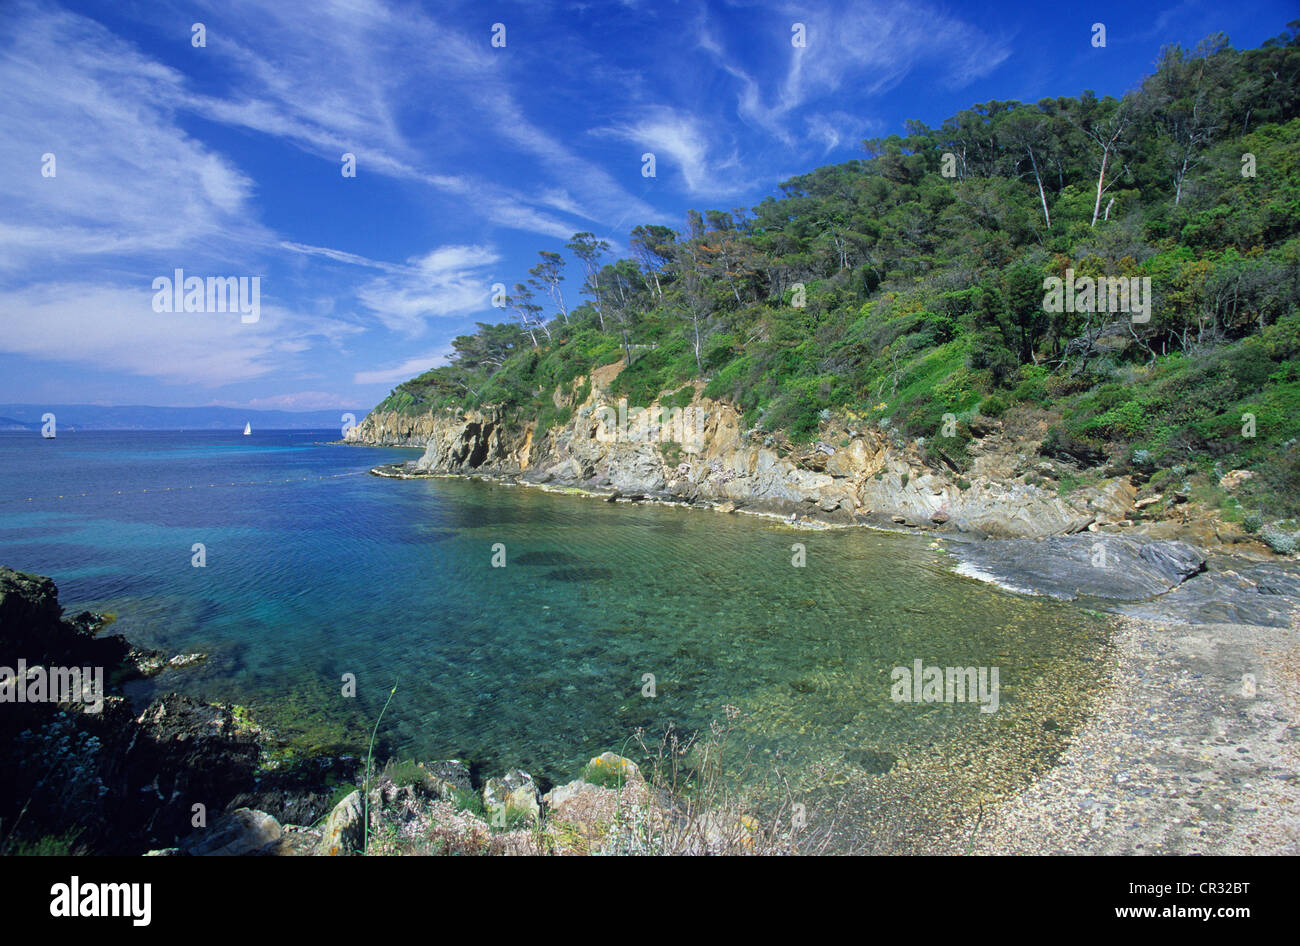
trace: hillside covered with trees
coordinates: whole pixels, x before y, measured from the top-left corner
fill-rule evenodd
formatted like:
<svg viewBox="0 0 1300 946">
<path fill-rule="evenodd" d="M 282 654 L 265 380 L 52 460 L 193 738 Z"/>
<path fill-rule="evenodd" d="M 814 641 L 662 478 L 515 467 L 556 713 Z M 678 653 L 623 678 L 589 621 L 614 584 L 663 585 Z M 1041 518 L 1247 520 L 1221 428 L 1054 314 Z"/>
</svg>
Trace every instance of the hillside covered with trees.
<svg viewBox="0 0 1300 946">
<path fill-rule="evenodd" d="M 683 229 L 641 225 L 630 231 L 631 258 L 614 260 L 606 243 L 587 233 L 546 251 L 502 300 L 510 318 L 455 339 L 452 362 L 399 385 L 375 410 L 408 413 L 492 405 L 541 431 L 569 419 L 552 397 L 558 387 L 580 386 L 594 367 L 627 360 L 613 390 L 636 406 L 703 381 L 705 395 L 735 403 L 749 427 L 781 433 L 795 443 L 816 440 L 822 421 L 838 414 L 922 443 L 950 465 L 965 466 L 975 418 L 1035 418 L 1046 429 L 1040 451 L 1085 471 L 1103 466 L 1188 491 L 1250 529 L 1300 513 L 1300 26 L 1299 20 L 1257 50 L 1237 51 L 1220 33 L 1191 50 L 1167 47 L 1154 73 L 1121 99 L 1094 96 L 977 104 L 933 128 L 914 120 L 905 134 L 865 142 L 866 158 L 796 176 L 755 208 L 691 212 Z M 1148 319 L 1122 311 L 1049 311 L 1044 280 L 1070 277 L 1150 279 Z M 1255 473 L 1233 497 L 1217 487 L 1221 474 L 1242 467 Z M 580 283 L 584 302 L 570 311 L 559 288 Z M 958 420 L 944 437 L 944 414 Z"/>
</svg>

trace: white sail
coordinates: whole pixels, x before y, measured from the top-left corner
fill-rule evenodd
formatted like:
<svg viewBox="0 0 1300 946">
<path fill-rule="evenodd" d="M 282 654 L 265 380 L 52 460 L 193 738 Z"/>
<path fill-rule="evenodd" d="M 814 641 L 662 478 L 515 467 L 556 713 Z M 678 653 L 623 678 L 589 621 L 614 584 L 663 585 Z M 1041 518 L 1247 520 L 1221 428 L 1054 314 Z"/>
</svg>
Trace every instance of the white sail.
<svg viewBox="0 0 1300 946">
<path fill-rule="evenodd" d="M 243 432 L 244 435 L 247 436 L 251 435 L 251 422 L 246 422 L 245 428 Z"/>
</svg>

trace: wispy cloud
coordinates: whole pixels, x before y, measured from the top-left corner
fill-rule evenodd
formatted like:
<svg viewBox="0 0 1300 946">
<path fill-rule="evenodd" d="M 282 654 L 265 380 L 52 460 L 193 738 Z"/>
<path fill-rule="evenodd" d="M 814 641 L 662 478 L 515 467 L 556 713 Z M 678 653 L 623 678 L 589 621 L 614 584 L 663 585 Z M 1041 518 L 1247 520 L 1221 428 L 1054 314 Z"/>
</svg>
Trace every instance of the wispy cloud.
<svg viewBox="0 0 1300 946">
<path fill-rule="evenodd" d="M 172 383 L 213 387 L 261 378 L 294 366 L 298 356 L 322 342 L 331 343 L 356 332 L 356 328 L 335 320 L 303 315 L 263 301 L 259 323 L 243 324 L 238 313 L 161 313 L 153 311 L 151 290 L 146 283 L 138 289 L 91 283 L 57 283 L 0 293 L 0 316 L 6 328 L 0 335 L 0 352 L 23 355 L 47 363 L 87 364 Z"/>
<path fill-rule="evenodd" d="M 512 60 L 493 53 L 485 33 L 476 38 L 409 5 L 400 9 L 380 1 L 307 7 L 224 1 L 208 5 L 215 24 L 242 22 L 239 31 L 210 30 L 210 46 L 239 67 L 230 71 L 231 91 L 222 95 L 188 95 L 186 105 L 213 120 L 252 129 L 284 140 L 334 162 L 345 152 L 356 154 L 362 173 L 374 173 L 424 184 L 469 202 L 495 224 L 555 236 L 570 236 L 575 227 L 548 212 L 555 209 L 592 220 L 607 219 L 632 204 L 649 216 L 654 211 L 617 183 L 605 169 L 568 148 L 561 139 L 533 122 L 517 100 L 508 77 Z M 513 151 L 531 160 L 539 186 L 533 194 L 470 174 L 436 170 L 441 155 L 459 155 L 488 147 Z M 571 195 L 561 207 L 552 198 L 560 186 Z M 431 136 L 428 127 L 431 114 L 436 132 Z"/>
<path fill-rule="evenodd" d="M 655 155 L 656 175 L 660 174 L 659 163 L 665 159 L 680 172 L 686 191 L 693 196 L 723 197 L 745 191 L 752 186 L 752 182 L 741 177 L 739 156 L 734 149 L 722 157 L 714 152 L 719 134 L 707 128 L 704 122 L 690 114 L 667 106 L 655 106 L 630 122 L 594 129 L 592 134 L 613 136 L 631 142 Z"/>
<path fill-rule="evenodd" d="M 481 246 L 443 246 L 420 257 L 410 258 L 406 267 L 368 281 L 358 289 L 357 295 L 362 304 L 372 311 L 388 329 L 412 336 L 420 334 L 427 328 L 427 318 L 462 315 L 486 308 L 490 298 L 491 282 L 487 268 L 501 259 L 492 248 Z"/>
<path fill-rule="evenodd" d="M 175 71 L 152 61 L 96 23 L 72 14 L 23 4 L 6 14 L 5 38 L 0 41 L 0 117 L 6 130 L 0 139 L 0 217 L 0 268 L 20 269 L 41 260 L 172 251 L 180 247 L 217 247 L 266 238 L 251 210 L 254 183 L 229 160 L 178 128 L 170 101 L 176 100 L 184 79 Z M 53 155 L 54 177 L 42 177 L 43 155 Z"/>
<path fill-rule="evenodd" d="M 739 54 L 739 43 L 724 38 L 707 17 L 700 19 L 695 41 L 736 81 L 737 114 L 787 144 L 796 144 L 798 129 L 791 127 L 791 116 L 850 86 L 856 97 L 880 95 L 912 75 L 937 87 L 958 88 L 992 72 L 1011 54 L 1009 44 L 970 21 L 964 20 L 933 4 L 911 0 L 888 2 L 881 0 L 844 0 L 821 4 L 778 4 L 764 10 L 747 39 L 749 60 L 756 65 L 747 67 Z M 804 26 L 805 46 L 794 46 L 791 27 L 798 22 Z M 826 125 L 818 124 L 812 130 L 825 140 Z M 768 63 L 785 62 L 784 69 L 770 70 Z"/>
<path fill-rule="evenodd" d="M 383 368 L 358 372 L 354 377 L 354 383 L 362 385 L 379 384 L 396 384 L 407 380 L 433 368 L 447 363 L 448 356 L 454 351 L 449 345 Z"/>
</svg>

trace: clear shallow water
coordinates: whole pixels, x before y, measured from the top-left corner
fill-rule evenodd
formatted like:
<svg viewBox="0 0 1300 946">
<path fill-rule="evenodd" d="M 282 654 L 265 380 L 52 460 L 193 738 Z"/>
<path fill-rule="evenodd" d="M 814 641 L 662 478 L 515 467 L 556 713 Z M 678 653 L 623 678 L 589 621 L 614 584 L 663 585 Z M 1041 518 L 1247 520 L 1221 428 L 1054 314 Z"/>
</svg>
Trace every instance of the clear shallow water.
<svg viewBox="0 0 1300 946">
<path fill-rule="evenodd" d="M 1016 732 L 1066 734 L 1099 675 L 1106 625 L 1065 603 L 1013 595 L 951 574 L 942 554 L 921 537 L 850 531 L 800 532 L 768 520 L 685 509 L 615 504 L 574 496 L 450 479 L 399 481 L 366 476 L 369 467 L 415 455 L 404 450 L 329 446 L 338 431 L 254 433 L 86 432 L 44 441 L 35 433 L 0 433 L 0 564 L 55 577 L 66 608 L 113 611 L 130 640 L 174 652 L 205 650 L 209 662 L 135 686 L 133 697 L 168 689 L 247 705 L 279 731 L 321 746 L 362 746 L 395 678 L 399 688 L 381 727 L 385 750 L 404 757 L 470 759 L 490 774 L 517 764 L 547 779 L 568 780 L 599 751 L 624 749 L 635 730 L 700 729 L 737 706 L 736 737 L 759 760 L 780 758 L 803 788 L 870 775 L 882 753 L 943 772 L 943 759 L 1001 753 L 1025 769 Z M 909 704 L 890 701 L 890 670 L 919 658 L 931 665 L 1000 667 L 1001 710 L 983 715 L 971 704 Z M 345 672 L 357 675 L 357 699 L 340 695 Z M 793 542 L 807 546 L 807 567 L 791 567 Z M 190 566 L 195 542 L 206 544 L 207 567 Z M 494 543 L 505 544 L 507 567 L 490 567 Z M 655 674 L 657 697 L 641 696 L 645 673 Z M 1051 758 L 1035 741 L 1034 760 Z"/>
</svg>

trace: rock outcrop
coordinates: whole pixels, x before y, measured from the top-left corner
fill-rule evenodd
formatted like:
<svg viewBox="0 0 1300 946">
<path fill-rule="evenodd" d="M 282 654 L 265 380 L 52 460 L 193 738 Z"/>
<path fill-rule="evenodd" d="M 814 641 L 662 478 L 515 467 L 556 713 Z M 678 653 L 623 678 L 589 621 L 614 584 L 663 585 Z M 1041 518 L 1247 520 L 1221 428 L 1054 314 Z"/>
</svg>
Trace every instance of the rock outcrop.
<svg viewBox="0 0 1300 946">
<path fill-rule="evenodd" d="M 961 562 L 957 571 L 992 580 L 1009 587 L 1071 600 L 1082 597 L 1119 601 L 1138 601 L 1165 594 L 1205 568 L 1206 558 L 1199 550 L 1182 542 L 1154 541 L 1119 535 L 1093 533 L 1045 538 L 1034 541 L 1018 540 L 995 540 L 971 543 L 953 543 L 948 550 Z"/>
<path fill-rule="evenodd" d="M 93 853 L 124 854 L 162 847 L 172 850 L 180 837 L 189 836 L 177 853 L 251 843 L 236 839 L 265 835 L 264 847 L 275 833 L 267 820 L 294 818 L 309 822 L 322 815 L 329 778 L 351 777 L 352 762 L 325 759 L 264 771 L 265 734 L 237 718 L 231 706 L 209 703 L 173 693 L 162 695 L 137 715 L 118 690 L 121 681 L 141 676 L 141 654 L 119 635 L 97 636 L 105 619 L 87 612 L 65 619 L 52 580 L 0 567 L 0 664 L 12 671 L 20 658 L 31 666 L 99 669 L 103 682 L 97 699 L 76 699 L 5 702 L 0 717 L 0 759 L 7 776 L 0 780 L 0 822 L 22 829 L 7 840 L 76 835 L 78 845 Z M 231 819 L 222 816 L 243 808 L 258 811 Z M 196 815 L 201 811 L 208 827 L 195 831 Z M 16 679 L 5 673 L 7 687 Z"/>
<path fill-rule="evenodd" d="M 602 490 L 626 499 L 649 498 L 808 518 L 839 524 L 894 522 L 983 536 L 1043 536 L 1076 533 L 1096 523 L 1122 520 L 1131 510 L 1135 491 L 1124 479 L 1108 480 L 1069 500 L 1031 481 L 1033 476 L 978 477 L 972 482 L 946 468 L 936 469 L 924 461 L 917 445 L 898 442 L 885 431 L 860 429 L 829 420 L 814 445 L 794 446 L 780 435 L 743 427 L 742 417 L 733 406 L 695 394 L 689 404 L 675 409 L 655 400 L 643 412 L 610 394 L 610 385 L 620 368 L 617 364 L 595 370 L 586 399 L 565 405 L 572 411 L 567 423 L 538 433 L 534 423 L 518 426 L 493 410 L 445 411 L 399 421 L 384 413 L 349 432 L 349 441 L 408 444 L 424 436 L 425 453 L 406 473 L 476 474 L 518 478 L 524 482 Z M 370 440 L 385 431 L 390 439 Z"/>
<path fill-rule="evenodd" d="M 390 411 L 372 411 L 357 425 L 347 430 L 344 436 L 344 442 L 358 444 L 397 446 L 424 447 L 437 427 L 437 422 L 434 416 L 428 413 L 411 415 Z"/>
<path fill-rule="evenodd" d="M 324 827 L 322 838 L 316 853 L 325 856 L 336 856 L 349 854 L 361 849 L 363 843 L 364 827 L 364 817 L 361 791 L 353 791 L 337 804 L 330 814 Z"/>
<path fill-rule="evenodd" d="M 518 820 L 538 821 L 541 813 L 538 790 L 531 775 L 523 770 L 516 769 L 509 772 L 501 779 L 491 778 L 485 783 L 482 794 L 483 806 L 493 826 L 504 827 Z"/>
</svg>

